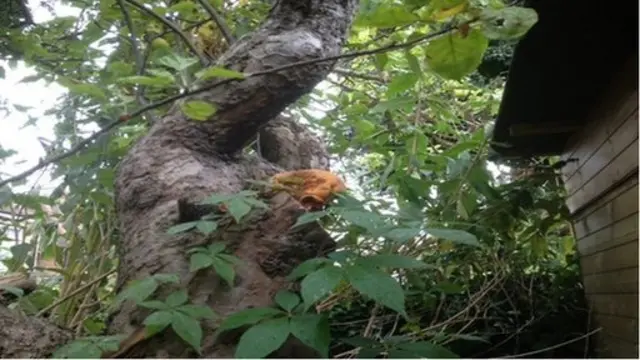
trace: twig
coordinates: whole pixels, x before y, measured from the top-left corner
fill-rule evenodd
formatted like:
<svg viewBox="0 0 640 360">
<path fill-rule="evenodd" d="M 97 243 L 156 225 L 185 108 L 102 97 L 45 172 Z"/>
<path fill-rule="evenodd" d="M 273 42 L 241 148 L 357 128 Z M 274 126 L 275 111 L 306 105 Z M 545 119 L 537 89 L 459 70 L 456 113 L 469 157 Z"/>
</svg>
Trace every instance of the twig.
<svg viewBox="0 0 640 360">
<path fill-rule="evenodd" d="M 205 19 L 195 23 L 184 28 L 183 32 L 188 32 L 192 30 L 193 29 L 205 24 L 210 21 L 209 19 Z M 161 38 L 166 35 L 172 32 L 172 30 L 166 30 L 161 33 L 150 37 L 149 41 L 151 42 L 157 38 Z"/>
<path fill-rule="evenodd" d="M 541 353 L 547 351 L 559 348 L 572 343 L 580 340 L 584 338 L 588 338 L 593 335 L 602 330 L 601 327 L 580 336 L 564 342 L 554 345 L 541 349 L 524 353 L 513 355 L 502 357 L 505 358 L 520 358 Z"/>
<path fill-rule="evenodd" d="M 199 58 L 200 62 L 204 65 L 208 64 L 208 60 L 202 55 L 179 27 L 178 27 L 172 22 L 160 16 L 151 10 L 145 7 L 141 4 L 135 0 L 125 0 L 130 4 L 139 10 L 149 15 L 155 19 L 161 22 L 173 30 L 183 41 L 188 48 Z"/>
<path fill-rule="evenodd" d="M 334 69 L 333 72 L 339 75 L 341 75 L 347 77 L 353 77 L 361 79 L 366 80 L 372 81 L 380 83 L 387 83 L 388 81 L 382 78 L 377 77 L 365 74 L 357 73 L 349 70 L 341 69 Z"/>
<path fill-rule="evenodd" d="M 129 30 L 129 41 L 131 45 L 134 58 L 138 75 L 144 75 L 144 59 L 140 51 L 139 44 L 135 32 L 132 20 L 129 12 L 123 0 L 117 0 L 119 6 L 123 14 L 125 24 Z M 146 99 L 140 97 L 142 85 L 137 87 L 136 92 L 136 97 L 141 106 L 147 105 Z"/>
<path fill-rule="evenodd" d="M 445 34 L 454 30 L 454 27 L 447 27 L 447 28 L 401 44 L 395 44 L 375 49 L 354 52 L 317 59 L 308 60 L 296 62 L 271 69 L 245 74 L 244 79 L 271 74 L 297 67 L 338 60 L 352 58 L 411 47 L 423 42 Z M 43 160 L 37 165 L 19 174 L 0 181 L 0 187 L 21 179 L 53 163 L 67 158 L 80 151 L 83 147 L 120 124 L 124 121 L 116 120 L 77 144 L 68 151 L 57 155 L 48 159 Z M 148 105 L 128 114 L 127 118 L 134 118 L 150 110 L 154 109 L 183 98 L 209 91 L 215 88 L 240 80 L 235 78 L 228 78 L 217 82 L 209 84 L 197 89 L 172 96 Z M 475 22 L 475 19 L 468 22 L 467 23 Z"/>
<path fill-rule="evenodd" d="M 124 0 L 117 0 L 123 14 L 125 23 L 129 30 L 129 41 L 131 45 L 137 69 L 137 75 L 141 76 L 145 74 L 146 63 L 149 55 L 149 51 L 145 51 L 145 56 L 141 53 L 138 39 L 136 35 L 130 13 L 125 4 Z M 140 106 L 144 106 L 148 105 L 148 101 L 144 98 L 144 91 L 145 87 L 142 85 L 138 85 L 135 92 L 135 96 Z M 150 113 L 149 116 L 152 123 L 156 121 L 154 114 Z"/>
<path fill-rule="evenodd" d="M 453 322 L 455 319 L 469 311 L 476 304 L 492 289 L 501 281 L 503 276 L 501 274 L 500 276 L 496 275 L 496 277 L 483 289 L 477 293 L 475 299 L 471 300 L 469 304 L 463 309 L 457 313 L 445 320 L 437 324 L 431 325 L 426 328 L 420 330 L 419 333 L 424 333 L 437 328 L 445 326 Z"/>
<path fill-rule="evenodd" d="M 196 0 L 199 2 L 215 23 L 221 32 L 227 43 L 230 45 L 234 43 L 235 39 L 233 35 L 222 17 L 215 9 L 207 0 Z"/>
<path fill-rule="evenodd" d="M 525 328 L 529 326 L 534 322 L 535 318 L 530 318 L 526 323 L 521 326 L 514 332 L 498 343 L 492 346 L 488 349 L 474 355 L 474 356 L 471 357 L 473 358 L 483 357 L 479 355 L 483 355 L 486 354 L 499 347 L 506 343 L 514 337 L 520 334 Z"/>
<path fill-rule="evenodd" d="M 101 281 L 105 278 L 112 274 L 116 272 L 116 269 L 113 269 L 108 272 L 102 275 L 88 283 L 78 288 L 72 292 L 65 296 L 59 299 L 50 305 L 46 307 L 36 314 L 36 317 L 39 317 L 51 310 L 78 294 L 84 290 Z"/>
<path fill-rule="evenodd" d="M 372 309 L 370 317 L 363 333 L 363 337 L 368 338 L 371 336 L 371 332 L 373 331 L 373 327 L 376 317 L 377 312 L 380 306 L 377 302 Z"/>
</svg>

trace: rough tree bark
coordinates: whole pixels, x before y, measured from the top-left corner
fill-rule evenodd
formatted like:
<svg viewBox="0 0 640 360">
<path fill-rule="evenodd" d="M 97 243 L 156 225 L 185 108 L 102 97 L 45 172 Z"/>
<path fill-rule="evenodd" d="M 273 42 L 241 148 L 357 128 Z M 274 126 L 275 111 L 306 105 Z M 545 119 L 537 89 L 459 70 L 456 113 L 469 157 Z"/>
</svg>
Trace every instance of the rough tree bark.
<svg viewBox="0 0 640 360">
<path fill-rule="evenodd" d="M 252 212 L 241 224 L 231 224 L 208 236 L 196 233 L 173 236 L 166 234 L 167 229 L 181 221 L 177 202 L 194 204 L 212 194 L 231 194 L 246 188 L 248 179 L 263 180 L 280 171 L 307 168 L 328 168 L 328 157 L 321 142 L 292 119 L 279 114 L 289 105 L 308 92 L 330 72 L 333 62 L 318 62 L 312 64 L 226 84 L 184 100 L 202 100 L 217 105 L 217 113 L 206 122 L 188 120 L 181 112 L 178 103 L 135 145 L 119 166 L 116 182 L 116 201 L 121 233 L 117 290 L 121 291 L 129 282 L 159 273 L 178 273 L 192 303 L 208 305 L 222 317 L 246 308 L 270 305 L 275 292 L 292 285 L 284 278 L 295 266 L 306 259 L 322 255 L 335 246 L 334 242 L 319 225 L 309 225 L 293 232 L 289 229 L 303 211 L 299 203 L 283 192 L 269 198 L 270 210 Z M 265 22 L 255 33 L 236 42 L 221 58 L 219 65 L 246 73 L 253 73 L 297 62 L 335 56 L 341 51 L 357 6 L 358 0 L 278 0 Z M 16 334 L 0 330 L 0 356 L 45 357 L 55 344 L 65 343 L 71 336 L 66 330 L 54 328 L 37 320 L 21 321 L 5 309 L 0 309 L 0 325 L 9 322 L 32 336 L 42 331 L 48 335 L 47 344 L 19 349 L 25 342 L 17 342 Z M 229 289 L 210 269 L 190 274 L 187 249 L 223 240 L 244 263 L 237 268 L 236 285 Z M 192 357 L 199 356 L 169 329 L 149 339 L 138 343 L 122 356 L 131 357 Z M 212 335 L 220 319 L 203 323 L 202 357 L 233 357 L 237 334 L 216 340 Z M 146 312 L 126 301 L 110 318 L 109 332 L 123 334 L 141 328 Z M 316 353 L 291 339 L 274 355 L 278 357 L 314 357 Z M 242 155 L 241 150 L 259 132 L 262 157 Z M 160 298 L 177 288 L 162 288 L 156 295 Z"/>
</svg>

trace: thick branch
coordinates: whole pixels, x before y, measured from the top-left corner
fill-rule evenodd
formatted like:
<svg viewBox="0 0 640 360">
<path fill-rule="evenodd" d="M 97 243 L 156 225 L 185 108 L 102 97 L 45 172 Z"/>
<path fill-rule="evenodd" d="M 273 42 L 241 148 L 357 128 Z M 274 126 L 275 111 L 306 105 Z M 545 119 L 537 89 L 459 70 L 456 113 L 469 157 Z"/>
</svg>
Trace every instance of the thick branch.
<svg viewBox="0 0 640 360">
<path fill-rule="evenodd" d="M 184 118 L 180 113 L 180 108 L 175 106 L 158 130 L 163 131 L 170 127 L 174 133 L 181 133 L 185 143 L 201 146 L 207 142 L 208 149 L 197 149 L 211 153 L 234 154 L 245 146 L 257 133 L 259 129 L 293 102 L 308 92 L 329 73 L 335 61 L 317 62 L 321 58 L 338 57 L 346 36 L 355 8 L 355 0 L 328 1 L 316 0 L 296 1 L 278 1 L 265 23 L 254 35 L 236 42 L 220 59 L 220 65 L 238 71 L 253 74 L 296 63 L 308 61 L 308 65 L 289 67 L 278 72 L 258 77 L 253 76 L 240 82 L 231 82 L 191 98 L 217 105 L 218 113 L 208 121 L 195 123 Z M 201 139 L 194 141 L 193 135 L 197 133 Z"/>
</svg>

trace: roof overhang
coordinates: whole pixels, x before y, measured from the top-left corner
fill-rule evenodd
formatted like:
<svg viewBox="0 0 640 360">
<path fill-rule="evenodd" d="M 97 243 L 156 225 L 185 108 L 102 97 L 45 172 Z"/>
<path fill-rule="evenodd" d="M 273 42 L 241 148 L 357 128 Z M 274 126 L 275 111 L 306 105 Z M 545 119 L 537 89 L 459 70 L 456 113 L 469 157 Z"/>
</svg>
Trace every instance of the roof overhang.
<svg viewBox="0 0 640 360">
<path fill-rule="evenodd" d="M 554 0 L 530 0 L 527 5 L 538 12 L 539 20 L 517 44 L 511 64 L 501 104 L 494 128 L 492 148 L 503 158 L 517 158 L 560 154 L 564 149 L 570 136 L 583 128 L 592 105 L 596 103 L 615 72 L 626 60 L 638 54 L 638 1 L 622 1 L 614 3 L 606 3 L 602 1 Z"/>
</svg>

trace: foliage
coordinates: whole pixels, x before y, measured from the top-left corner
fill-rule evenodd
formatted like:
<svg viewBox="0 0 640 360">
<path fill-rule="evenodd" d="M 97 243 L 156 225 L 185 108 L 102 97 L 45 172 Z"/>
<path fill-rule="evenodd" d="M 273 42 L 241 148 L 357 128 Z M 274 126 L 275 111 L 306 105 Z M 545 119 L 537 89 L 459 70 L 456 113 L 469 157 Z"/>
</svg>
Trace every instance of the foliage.
<svg viewBox="0 0 640 360">
<path fill-rule="evenodd" d="M 347 178 L 352 195 L 342 197 L 326 211 L 304 214 L 295 226 L 320 220 L 338 241 L 339 249 L 326 258 L 309 260 L 296 268 L 289 277 L 300 281 L 300 294 L 283 291 L 274 296 L 274 307 L 248 309 L 224 318 L 218 332 L 247 328 L 238 342 L 237 357 L 266 357 L 292 335 L 324 356 L 450 357 L 483 355 L 500 356 L 539 351 L 585 333 L 584 308 L 561 182 L 552 171 L 519 177 L 487 160 L 492 120 L 498 110 L 501 89 L 514 42 L 538 20 L 533 10 L 504 5 L 500 0 L 375 1 L 363 0 L 345 51 L 352 52 L 319 87 L 290 108 L 301 121 L 320 131 L 339 161 L 334 168 Z M 11 307 L 73 329 L 80 337 L 54 355 L 62 357 L 96 357 L 117 347 L 116 337 L 103 336 L 108 310 L 121 301 L 131 301 L 150 311 L 144 322 L 150 335 L 169 327 L 196 350 L 203 335 L 198 321 L 214 317 L 209 308 L 191 304 L 185 291 L 177 290 L 158 301 L 158 289 L 181 282 L 174 274 L 158 274 L 131 284 L 123 293 L 113 296 L 118 228 L 114 218 L 113 185 L 116 164 L 155 119 L 165 113 L 172 102 L 210 78 L 240 80 L 253 76 L 210 65 L 226 42 L 207 10 L 192 1 L 148 2 L 152 11 L 139 11 L 134 2 L 73 0 L 64 3 L 79 10 L 75 16 L 58 16 L 27 29 L 8 29 L 7 48 L 19 49 L 21 60 L 35 69 L 36 75 L 24 77 L 22 83 L 55 82 L 69 90 L 46 115 L 56 119 L 55 140 L 45 148 L 47 156 L 38 169 L 52 164 L 52 175 L 63 183 L 48 196 L 16 190 L 23 177 L 0 187 L 0 204 L 12 214 L 2 225 L 1 245 L 11 254 L 2 260 L 7 272 L 25 271 L 42 277 L 41 286 L 29 295 L 17 293 Z M 169 233 L 176 236 L 195 229 L 205 234 L 214 233 L 225 216 L 242 223 L 251 211 L 267 207 L 249 190 L 236 194 L 214 194 L 205 202 L 227 210 L 170 228 Z M 270 9 L 267 1 L 252 0 L 235 2 L 210 1 L 220 12 L 229 31 L 238 37 L 254 30 Z M 232 288 L 238 259 L 225 252 L 224 244 L 215 244 L 189 250 L 191 272 L 211 267 Z M 180 108 L 188 118 L 204 122 L 216 113 L 215 106 L 199 101 L 187 101 Z M 169 20 L 197 41 L 190 45 L 167 26 Z M 0 64 L 0 78 L 15 68 L 15 60 Z M 0 160 L 5 162 L 15 154 L 0 147 Z M 29 115 L 17 103 L 10 110 Z M 87 136 L 87 129 L 97 129 L 97 135 Z M 37 126 L 37 120 L 31 119 L 24 126 Z M 569 358 L 583 352 L 563 352 Z"/>
</svg>

